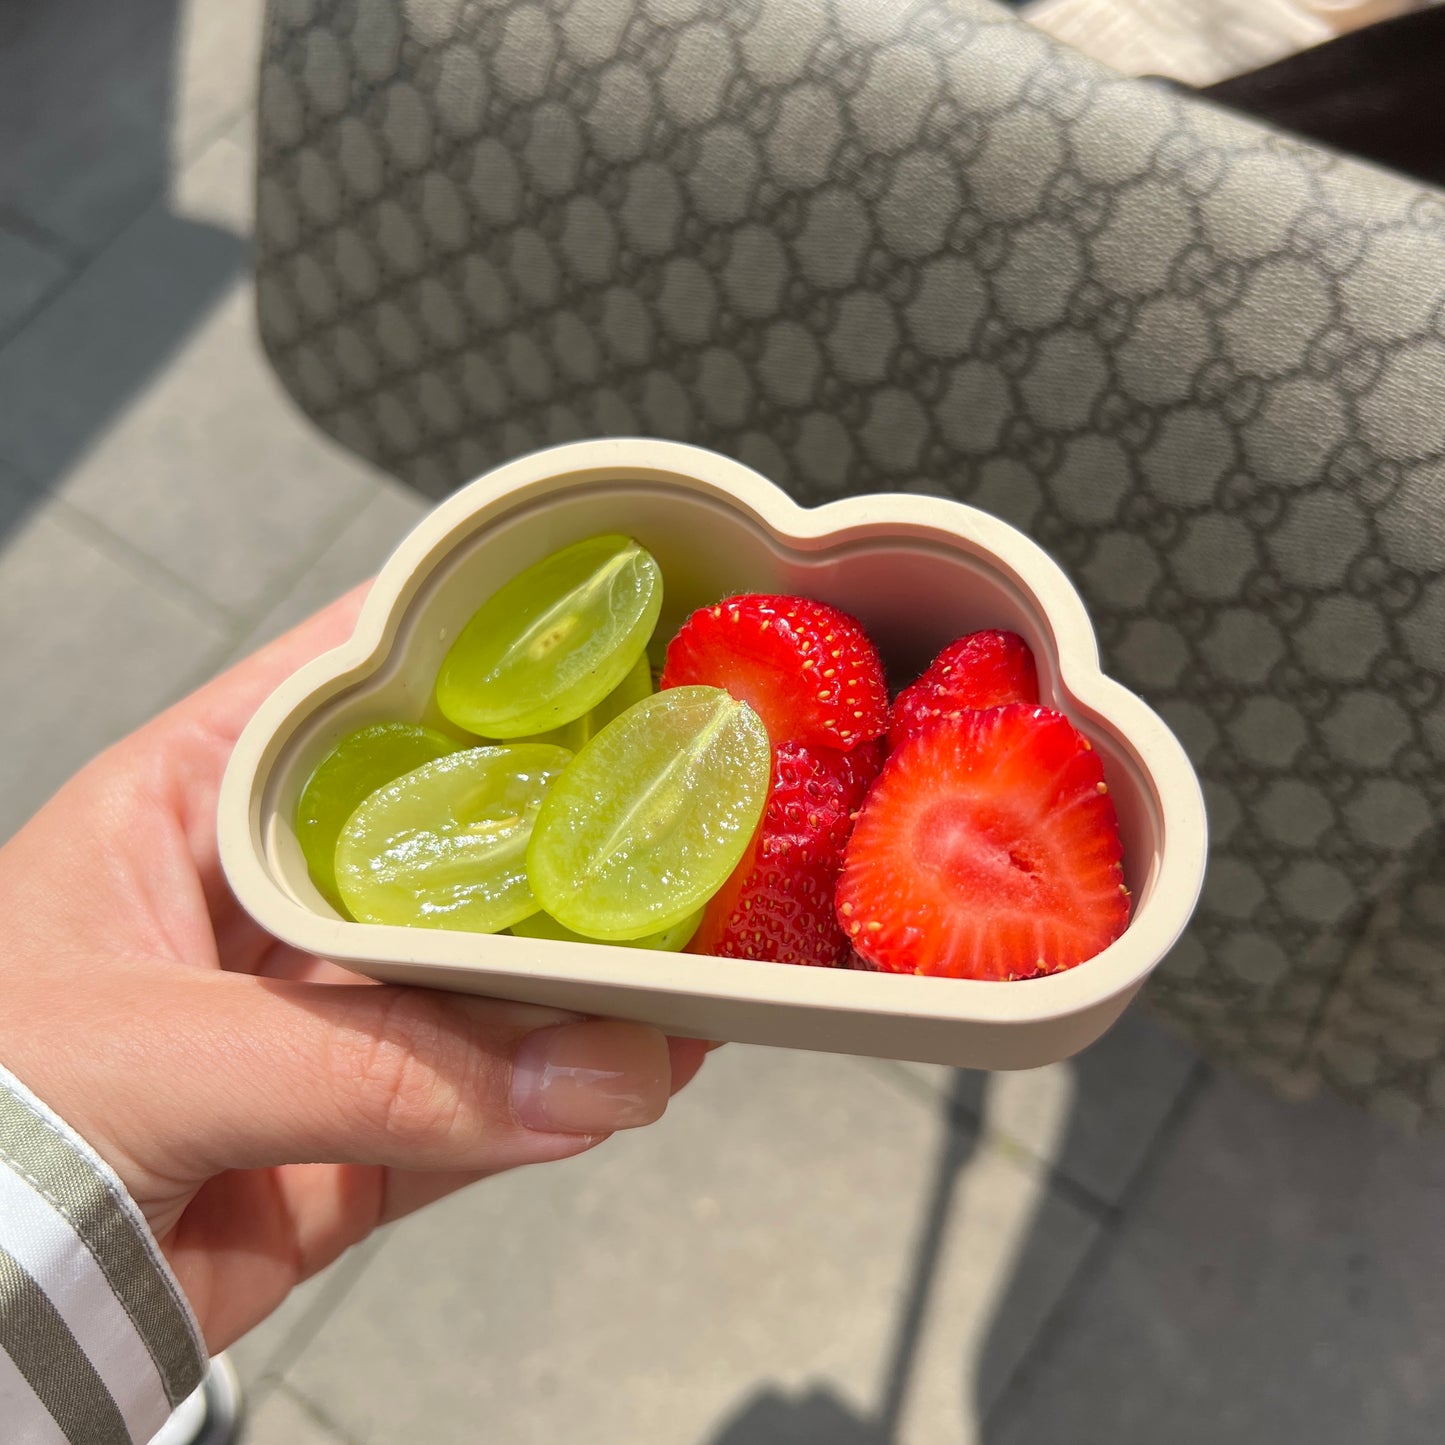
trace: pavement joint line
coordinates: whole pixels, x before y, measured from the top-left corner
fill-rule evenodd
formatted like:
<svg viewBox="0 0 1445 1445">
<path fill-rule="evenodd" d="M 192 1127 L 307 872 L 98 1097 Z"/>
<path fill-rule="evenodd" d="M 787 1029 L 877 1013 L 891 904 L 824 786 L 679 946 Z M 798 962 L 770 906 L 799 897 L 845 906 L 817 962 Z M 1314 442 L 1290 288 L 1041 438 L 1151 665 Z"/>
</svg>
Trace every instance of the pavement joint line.
<svg viewBox="0 0 1445 1445">
<path fill-rule="evenodd" d="M 262 591 L 255 602 L 242 613 L 231 614 L 236 623 L 236 634 L 232 640 L 232 646 L 241 644 L 269 614 L 289 596 L 308 574 L 356 526 L 381 497 L 382 483 L 377 479 L 368 477 L 363 480 L 368 489 L 363 496 L 338 505 L 334 517 L 328 518 L 317 534 L 321 540 L 298 559 L 295 566 Z"/>
<path fill-rule="evenodd" d="M 920 1102 L 930 1105 L 936 1105 L 944 1095 L 903 1066 L 903 1061 L 865 1056 L 855 1056 L 858 1062 L 871 1071 L 881 1074 L 897 1086 L 899 1091 L 910 1095 Z M 975 1123 L 981 1122 L 975 1114 Z M 968 1113 L 972 1111 L 959 1110 Z"/>
<path fill-rule="evenodd" d="M 65 266 L 68 271 L 72 270 L 84 260 L 84 254 L 76 250 L 60 236 L 22 210 L 9 205 L 0 204 L 0 227 L 10 232 L 34 247 L 51 255 Z"/>
<path fill-rule="evenodd" d="M 1065 1171 L 1059 1161 L 1042 1156 L 1035 1149 L 1006 1130 L 987 1126 L 982 1116 L 941 1094 L 893 1060 L 863 1060 L 921 1102 L 942 1106 L 950 1127 L 965 1128 L 976 1134 L 978 1145 L 993 1148 L 1015 1162 L 1043 1173 L 1047 1187 L 1095 1221 L 1108 1224 L 1116 1215 L 1120 1206 L 1096 1194 Z"/>
<path fill-rule="evenodd" d="M 1202 1059 L 1197 1060 L 1145 1150 L 1145 1156 L 1125 1186 L 1117 1204 L 1046 1313 L 1031 1341 L 995 1394 L 993 1403 L 979 1421 L 980 1439 L 995 1438 L 1003 1415 L 1067 1327 L 1069 1315 L 1080 1292 L 1098 1277 L 1116 1246 L 1121 1228 L 1134 1204 L 1161 1168 L 1175 1138 L 1188 1116 L 1194 1112 L 1217 1072 Z"/>
<path fill-rule="evenodd" d="M 965 1117 L 976 1136 L 978 1147 L 993 1150 L 1019 1167 L 1040 1175 L 1047 1191 L 1058 1196 L 1088 1218 L 1107 1227 L 1118 1217 L 1120 1206 L 1098 1196 L 1065 1171 L 1059 1161 L 1046 1158 L 1005 1130 L 983 1126 L 972 1114 L 953 1105 L 946 1108 L 946 1114 Z"/>
<path fill-rule="evenodd" d="M 1043 1159 L 1027 1147 L 1001 1131 L 985 1130 L 983 1136 L 986 1141 L 1005 1141 L 1025 1155 L 1045 1173 L 1048 1188 L 1063 1198 L 1077 1210 L 1107 1228 L 1119 1217 L 1120 1205 L 1100 1197 L 1065 1171 L 1058 1161 Z"/>
<path fill-rule="evenodd" d="M 243 117 L 256 111 L 257 101 L 255 95 L 250 95 L 238 107 L 202 130 L 191 146 L 187 147 L 177 158 L 177 164 L 169 168 L 164 186 L 164 194 L 169 198 L 171 186 L 219 140 L 225 139 L 239 145 L 230 134 Z"/>
<path fill-rule="evenodd" d="M 325 1410 L 289 1382 L 283 1380 L 278 1383 L 278 1390 L 287 1395 L 291 1400 L 312 1422 L 332 1435 L 339 1445 L 361 1445 L 361 1442 L 347 1432 L 327 1414 Z"/>
<path fill-rule="evenodd" d="M 68 273 L 47 289 L 27 308 L 23 308 L 8 324 L 0 328 L 0 352 L 22 331 L 63 292 L 68 289 L 75 276 L 75 272 Z"/>
<path fill-rule="evenodd" d="M 269 1398 L 283 1387 L 283 1381 L 280 1376 L 273 1374 L 261 1374 L 249 1379 L 242 1376 L 241 1385 L 241 1392 L 244 1414 L 248 1416 L 262 1406 Z M 248 1438 L 243 1434 L 242 1440 Z"/>
<path fill-rule="evenodd" d="M 155 558 L 140 549 L 65 496 L 40 489 L 44 503 L 59 508 L 62 522 L 104 551 L 115 562 L 143 584 L 164 583 L 177 600 L 203 612 L 207 620 L 219 624 L 222 634 L 198 665 L 170 696 L 157 705 L 159 712 L 213 679 L 229 662 L 241 660 L 232 655 L 270 611 L 279 604 L 378 499 L 381 483 L 367 478 L 370 489 L 349 521 L 344 519 L 353 502 L 339 508 L 320 533 L 326 539 L 311 550 L 273 584 L 260 593 L 257 601 L 243 612 L 235 612 L 207 596 Z M 32 476 L 6 459 L 3 464 L 27 483 L 34 485 Z"/>
<path fill-rule="evenodd" d="M 184 213 L 173 208 L 174 190 L 183 175 L 202 160 L 214 144 L 229 138 L 229 130 L 255 103 L 251 100 L 228 116 L 226 121 L 207 128 L 204 137 L 168 167 L 159 183 L 146 189 L 143 197 L 93 248 L 75 251 L 66 246 L 61 255 L 67 262 L 69 273 L 60 284 L 53 288 L 14 325 L 0 332 L 0 355 L 30 330 L 137 226 L 157 210 L 182 223 L 187 222 Z M 0 209 L 0 224 L 8 225 L 11 212 Z M 239 237 L 249 243 L 251 236 Z"/>
<path fill-rule="evenodd" d="M 220 614 L 224 629 L 222 637 L 206 654 L 204 658 L 159 706 L 158 711 L 174 704 L 211 681 L 221 673 L 243 660 L 236 652 L 253 634 L 259 623 L 299 585 L 310 568 L 320 561 L 375 502 L 380 492 L 380 483 L 367 478 L 374 491 L 362 500 L 351 521 L 341 521 L 345 509 L 338 507 L 337 518 L 327 523 L 331 530 L 321 533 L 327 539 L 301 558 L 296 565 L 259 594 L 258 600 L 241 613 L 232 612 L 207 599 L 208 604 Z M 193 591 L 188 584 L 176 579 L 179 585 Z M 266 644 L 262 641 L 248 651 L 254 651 Z M 139 558 L 147 560 L 145 553 L 137 553 Z"/>
<path fill-rule="evenodd" d="M 173 690 L 159 699 L 151 715 L 152 719 L 216 679 L 241 659 L 234 657 L 238 634 L 229 630 L 219 641 L 206 651 L 202 661 L 184 677 Z"/>
<path fill-rule="evenodd" d="M 286 1373 L 310 1345 L 335 1309 L 343 1302 L 379 1251 L 384 1240 L 383 1234 L 375 1233 L 348 1251 L 338 1263 L 334 1274 L 324 1284 L 316 1299 L 312 1301 L 265 1359 L 258 1373 L 258 1390 L 263 1384 L 268 1391 L 281 1384 L 296 1394 L 296 1387 L 286 1380 Z"/>
<path fill-rule="evenodd" d="M 153 584 L 158 581 L 177 595 L 175 600 L 184 602 L 208 615 L 208 619 L 228 630 L 238 624 L 237 614 L 209 597 L 170 569 L 165 562 L 143 551 L 86 510 L 58 492 L 50 492 L 45 499 L 46 505 L 59 510 L 61 520 L 106 552 L 115 562 L 143 582 Z"/>
</svg>

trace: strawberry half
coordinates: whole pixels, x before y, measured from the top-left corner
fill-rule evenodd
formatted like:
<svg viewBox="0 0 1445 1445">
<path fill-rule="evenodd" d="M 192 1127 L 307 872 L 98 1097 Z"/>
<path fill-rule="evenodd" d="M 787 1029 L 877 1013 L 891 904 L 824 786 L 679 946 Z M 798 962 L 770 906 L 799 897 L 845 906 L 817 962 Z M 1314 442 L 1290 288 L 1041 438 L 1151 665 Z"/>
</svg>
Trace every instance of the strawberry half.
<svg viewBox="0 0 1445 1445">
<path fill-rule="evenodd" d="M 888 694 L 882 664 L 875 647 L 855 619 L 828 604 L 795 597 L 752 594 L 732 597 L 692 613 L 668 646 L 660 688 L 692 684 L 718 686 L 753 707 L 762 720 L 774 746 L 792 741 L 846 751 L 885 732 L 889 716 Z"/>
<path fill-rule="evenodd" d="M 1014 703 L 1037 703 L 1039 699 L 1036 666 L 1028 646 L 1017 633 L 993 629 L 971 633 L 950 644 L 933 660 L 928 669 L 896 698 L 889 730 L 889 746 L 895 749 L 940 718 L 956 716 L 960 711 L 991 708 Z"/>
<path fill-rule="evenodd" d="M 854 817 L 883 761 L 882 741 L 870 741 L 849 752 L 786 743 L 775 749 L 773 778 L 764 815 L 751 848 L 705 910 L 703 920 L 688 947 L 688 952 L 828 967 L 840 965 L 849 954 L 849 943 L 836 918 L 834 895 Z"/>
<path fill-rule="evenodd" d="M 1084 737 L 1059 713 L 1038 706 L 1012 705 L 938 721 L 893 754 L 865 801 L 848 845 L 837 894 L 839 919 L 858 953 L 878 970 L 989 980 L 1030 978 L 1067 969 L 1097 954 L 1124 931 L 1129 913 L 1116 815 L 1098 756 Z"/>
</svg>

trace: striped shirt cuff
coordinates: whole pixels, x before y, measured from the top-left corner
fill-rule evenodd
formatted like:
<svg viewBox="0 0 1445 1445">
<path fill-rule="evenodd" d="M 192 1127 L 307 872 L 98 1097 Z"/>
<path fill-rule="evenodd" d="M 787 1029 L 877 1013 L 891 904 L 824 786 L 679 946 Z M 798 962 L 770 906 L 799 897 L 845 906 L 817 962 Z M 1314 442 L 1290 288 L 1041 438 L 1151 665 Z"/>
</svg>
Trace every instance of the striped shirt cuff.
<svg viewBox="0 0 1445 1445">
<path fill-rule="evenodd" d="M 0 1067 L 0 1416 L 6 1445 L 146 1445 L 177 1405 L 200 1384 L 207 1359 L 197 1322 L 139 1210 L 116 1174 L 89 1146 L 9 1072 Z"/>
</svg>

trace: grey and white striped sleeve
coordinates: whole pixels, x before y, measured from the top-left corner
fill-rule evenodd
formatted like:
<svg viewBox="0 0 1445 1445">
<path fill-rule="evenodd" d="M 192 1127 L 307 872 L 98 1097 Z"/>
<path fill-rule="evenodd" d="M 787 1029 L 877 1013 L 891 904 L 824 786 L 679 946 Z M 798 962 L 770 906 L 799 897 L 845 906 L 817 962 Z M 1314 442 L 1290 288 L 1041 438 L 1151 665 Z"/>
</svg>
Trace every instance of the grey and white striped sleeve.
<svg viewBox="0 0 1445 1445">
<path fill-rule="evenodd" d="M 201 1380 L 207 1356 L 194 1316 L 140 1212 L 113 1170 L 73 1131 L 9 1072 L 0 1066 L 0 1437 L 9 1445 L 144 1445 Z"/>
</svg>

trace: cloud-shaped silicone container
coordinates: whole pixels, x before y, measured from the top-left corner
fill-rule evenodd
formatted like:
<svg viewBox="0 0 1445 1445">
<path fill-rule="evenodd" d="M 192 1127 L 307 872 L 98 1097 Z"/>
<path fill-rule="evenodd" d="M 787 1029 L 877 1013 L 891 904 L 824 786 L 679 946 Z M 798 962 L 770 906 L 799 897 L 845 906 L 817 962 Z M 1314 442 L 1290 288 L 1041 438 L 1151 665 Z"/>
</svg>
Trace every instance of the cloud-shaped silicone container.
<svg viewBox="0 0 1445 1445">
<path fill-rule="evenodd" d="M 372 977 L 650 1022 L 676 1034 L 995 1069 L 1030 1068 L 1063 1058 L 1094 1041 L 1112 1024 L 1185 927 L 1202 885 L 1207 830 L 1198 782 L 1178 740 L 1142 701 L 1100 671 L 1094 635 L 1080 599 L 1053 560 L 1014 528 L 962 504 L 912 495 L 873 495 L 806 510 L 738 462 L 700 449 L 656 440 L 607 440 L 571 444 L 521 458 L 486 475 L 444 501 L 405 539 L 379 574 L 349 641 L 294 673 L 258 710 L 234 750 L 221 791 L 218 825 L 223 866 L 240 903 L 275 937 Z M 1068 714 L 1097 747 L 1117 806 L 1135 912 L 1125 934 L 1102 953 L 1066 973 L 1020 983 L 980 982 L 833 970 L 459 932 L 359 924 L 339 917 L 311 884 L 293 826 L 297 800 L 312 770 L 338 739 L 356 727 L 386 719 L 434 720 L 432 685 L 448 645 L 484 599 L 518 571 L 565 544 L 602 532 L 629 533 L 654 554 L 664 575 L 663 636 L 700 605 L 740 591 L 798 593 L 834 603 L 861 619 L 899 679 L 910 679 L 952 638 L 983 626 L 1014 629 L 1035 651 L 1042 699 Z"/>
</svg>

